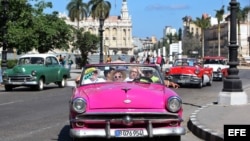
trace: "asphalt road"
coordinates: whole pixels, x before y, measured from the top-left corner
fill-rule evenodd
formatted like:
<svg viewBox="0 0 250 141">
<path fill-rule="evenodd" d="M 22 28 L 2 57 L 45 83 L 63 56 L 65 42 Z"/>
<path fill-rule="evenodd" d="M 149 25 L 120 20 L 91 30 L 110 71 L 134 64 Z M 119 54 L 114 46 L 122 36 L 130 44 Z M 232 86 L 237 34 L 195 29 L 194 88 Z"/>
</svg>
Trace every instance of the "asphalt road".
<svg viewBox="0 0 250 141">
<path fill-rule="evenodd" d="M 26 88 L 18 88 L 11 92 L 6 92 L 0 89 L 0 114 L 1 112 L 0 121 L 0 141 L 70 141 L 69 133 L 68 112 L 68 102 L 71 95 L 72 90 L 73 89 L 69 87 L 65 88 L 60 88 L 56 85 L 51 85 L 45 88 L 45 90 L 41 91 L 32 91 Z M 174 90 L 183 98 L 184 115 L 184 119 L 183 126 L 187 127 L 187 122 L 191 113 L 192 113 L 201 106 L 216 101 L 220 91 L 221 91 L 223 86 L 223 82 L 215 81 L 211 86 L 203 87 L 202 89 L 185 87 Z M 250 70 L 241 70 L 239 75 L 242 81 L 244 89 L 248 89 L 250 77 L 249 72 Z M 198 141 L 202 140 L 194 136 L 187 128 L 187 134 L 184 136 L 182 136 L 182 141 Z"/>
</svg>

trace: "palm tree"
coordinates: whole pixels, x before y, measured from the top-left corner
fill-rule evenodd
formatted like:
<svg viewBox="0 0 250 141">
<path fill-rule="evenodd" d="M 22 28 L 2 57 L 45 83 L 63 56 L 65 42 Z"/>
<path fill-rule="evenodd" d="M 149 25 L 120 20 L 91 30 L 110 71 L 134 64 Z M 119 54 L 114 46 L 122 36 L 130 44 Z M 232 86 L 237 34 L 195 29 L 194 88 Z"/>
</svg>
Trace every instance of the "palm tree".
<svg viewBox="0 0 250 141">
<path fill-rule="evenodd" d="M 197 17 L 196 20 L 195 22 L 194 20 L 194 24 L 199 27 L 201 28 L 201 32 L 202 38 L 201 36 L 202 44 L 202 59 L 204 56 L 204 33 L 205 29 L 206 29 L 211 26 L 210 19 L 211 18 L 206 15 L 204 14 L 203 13 L 202 18 Z"/>
<path fill-rule="evenodd" d="M 86 3 L 82 3 L 84 2 L 81 0 L 72 0 L 68 3 L 67 7 L 66 7 L 69 12 L 68 15 L 71 21 L 75 21 L 76 19 L 77 23 L 77 28 L 79 31 L 79 22 L 85 18 L 87 18 L 88 14 L 88 7 Z"/>
<path fill-rule="evenodd" d="M 248 12 L 250 11 L 250 7 L 248 6 L 247 6 L 242 9 L 239 8 L 238 12 L 237 10 L 237 19 L 238 33 L 238 44 L 240 48 L 239 52 L 241 52 L 238 54 L 242 55 L 241 39 L 241 32 L 240 27 L 241 23 L 240 25 L 241 22 L 245 22 L 247 18 Z"/>
<path fill-rule="evenodd" d="M 215 15 L 217 19 L 218 25 L 218 56 L 220 56 L 221 55 L 220 50 L 220 45 L 221 47 L 220 42 L 220 35 L 221 37 L 220 32 L 221 32 L 220 27 L 221 29 L 220 23 L 223 19 L 223 16 L 225 12 L 224 9 L 224 5 L 223 5 L 220 10 L 214 10 L 216 11 L 216 15 Z"/>
<path fill-rule="evenodd" d="M 105 19 L 107 19 L 109 16 L 111 8 L 111 3 L 109 1 L 101 0 L 91 0 L 88 2 L 88 6 L 90 10 L 90 14 L 93 19 L 99 19 L 100 25 L 100 30 L 99 28 L 100 34 L 100 63 L 103 63 L 103 27 Z"/>
</svg>

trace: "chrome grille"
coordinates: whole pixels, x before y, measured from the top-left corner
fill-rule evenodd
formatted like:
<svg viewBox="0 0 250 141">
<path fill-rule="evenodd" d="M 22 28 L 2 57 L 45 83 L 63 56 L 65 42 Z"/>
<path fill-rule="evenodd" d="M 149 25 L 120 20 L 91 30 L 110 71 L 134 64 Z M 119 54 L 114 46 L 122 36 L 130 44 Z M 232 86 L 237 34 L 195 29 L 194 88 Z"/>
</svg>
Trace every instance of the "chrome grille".
<svg viewBox="0 0 250 141">
<path fill-rule="evenodd" d="M 192 77 L 189 75 L 172 75 L 173 79 L 176 80 L 188 80 Z"/>
<path fill-rule="evenodd" d="M 9 76 L 8 79 L 9 80 L 17 82 L 30 81 L 32 80 L 32 77 L 29 75 L 17 75 L 15 76 Z"/>
</svg>

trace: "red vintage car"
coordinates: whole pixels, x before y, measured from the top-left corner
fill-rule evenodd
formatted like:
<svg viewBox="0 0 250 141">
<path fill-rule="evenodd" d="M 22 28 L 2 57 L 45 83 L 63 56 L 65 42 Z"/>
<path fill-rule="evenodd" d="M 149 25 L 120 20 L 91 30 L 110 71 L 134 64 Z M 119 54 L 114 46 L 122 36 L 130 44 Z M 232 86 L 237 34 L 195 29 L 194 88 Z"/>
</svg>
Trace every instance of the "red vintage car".
<svg viewBox="0 0 250 141">
<path fill-rule="evenodd" d="M 83 139 L 94 138 L 139 138 L 139 140 L 150 140 L 154 139 L 155 141 L 162 140 L 181 141 L 181 135 L 186 134 L 185 127 L 181 126 L 182 120 L 183 122 L 182 115 L 183 110 L 182 105 L 182 101 L 176 92 L 165 86 L 164 79 L 159 67 L 154 64 L 137 64 L 115 63 L 110 63 L 106 64 L 92 64 L 86 65 L 83 69 L 78 86 L 74 89 L 69 104 L 69 113 L 70 135 L 74 141 Z"/>
<path fill-rule="evenodd" d="M 167 69 L 166 70 L 165 74 L 166 78 L 178 84 L 183 85 L 193 85 L 199 88 L 203 88 L 202 87 L 207 85 L 210 86 L 212 85 L 213 77 L 213 69 L 208 67 L 203 67 L 201 63 L 195 58 L 182 58 L 180 59 L 176 59 L 174 62 L 173 66 Z"/>
<path fill-rule="evenodd" d="M 225 57 L 219 56 L 205 56 L 203 59 L 203 61 L 204 67 L 208 67 L 213 68 L 213 78 L 214 80 L 218 80 L 222 81 L 223 79 L 224 78 L 228 76 L 228 73 L 229 65 L 227 65 L 227 59 Z"/>
</svg>

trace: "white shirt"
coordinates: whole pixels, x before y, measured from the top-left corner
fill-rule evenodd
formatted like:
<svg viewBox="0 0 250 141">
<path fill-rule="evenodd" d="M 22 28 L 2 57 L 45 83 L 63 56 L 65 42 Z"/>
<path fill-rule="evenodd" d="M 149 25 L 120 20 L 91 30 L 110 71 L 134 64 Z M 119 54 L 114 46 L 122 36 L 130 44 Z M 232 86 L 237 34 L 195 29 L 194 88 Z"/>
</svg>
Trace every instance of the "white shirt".
<svg viewBox="0 0 250 141">
<path fill-rule="evenodd" d="M 88 79 L 84 80 L 84 84 L 96 83 L 105 82 L 107 81 L 102 78 L 97 78 L 97 79 L 93 81 L 90 79 Z"/>
<path fill-rule="evenodd" d="M 123 81 L 132 81 L 135 80 L 128 77 Z"/>
</svg>

